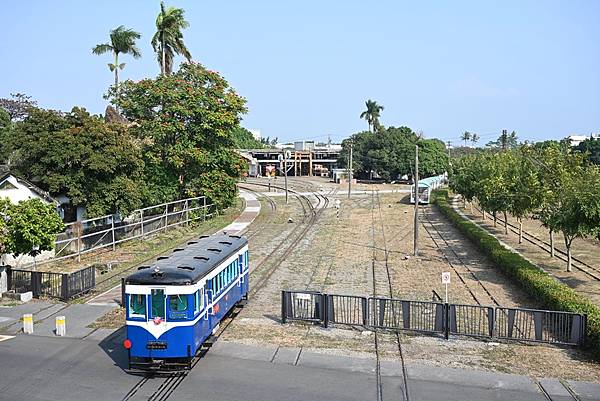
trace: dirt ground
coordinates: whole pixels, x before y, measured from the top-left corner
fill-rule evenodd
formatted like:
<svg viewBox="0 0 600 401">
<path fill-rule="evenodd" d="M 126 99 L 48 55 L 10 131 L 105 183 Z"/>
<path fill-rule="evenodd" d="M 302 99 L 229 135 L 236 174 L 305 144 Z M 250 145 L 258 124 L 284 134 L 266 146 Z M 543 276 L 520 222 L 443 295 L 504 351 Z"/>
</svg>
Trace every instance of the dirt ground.
<svg viewBox="0 0 600 401">
<path fill-rule="evenodd" d="M 574 267 L 572 272 L 566 272 L 566 262 L 556 257 L 552 258 L 548 252 L 525 240 L 519 245 L 518 240 L 518 235 L 509 230 L 506 235 L 504 225 L 499 222 L 495 228 L 489 215 L 483 221 L 482 216 L 474 207 L 472 214 L 470 204 L 464 209 L 461 202 L 457 202 L 461 211 L 475 222 L 484 227 L 499 239 L 525 256 L 531 261 L 542 268 L 578 292 L 590 298 L 595 304 L 600 306 L 600 282 Z M 593 267 L 600 270 L 600 244 L 597 240 L 577 238 L 572 245 L 572 255 L 589 264 Z M 525 219 L 523 223 L 523 230 L 531 233 L 549 243 L 549 232 L 535 219 Z M 555 244 L 556 248 L 565 250 L 564 242 L 561 234 L 555 234 Z M 518 225 L 515 219 L 509 216 L 508 221 L 514 225 Z M 600 271 L 590 270 L 595 276 L 600 276 Z"/>
<path fill-rule="evenodd" d="M 403 299 L 432 300 L 432 289 L 444 297 L 441 273 L 449 270 L 453 276 L 448 296 L 451 302 L 491 305 L 492 300 L 486 289 L 498 303 L 504 306 L 537 307 L 536 303 L 492 266 L 485 256 L 478 252 L 432 207 L 423 208 L 429 220 L 423 219 L 419 231 L 420 256 L 412 258 L 413 242 L 413 205 L 408 204 L 405 194 L 381 194 L 379 198 L 371 195 L 354 195 L 348 200 L 340 187 L 327 181 L 313 178 L 309 180 L 293 179 L 291 185 L 301 190 L 338 188 L 341 208 L 337 218 L 333 199 L 290 256 L 276 270 L 223 335 L 228 340 L 252 344 L 270 344 L 299 347 L 326 353 L 369 355 L 374 353 L 373 333 L 344 327 L 324 328 L 297 323 L 280 325 L 281 289 L 314 290 L 327 293 L 390 296 L 383 246 L 383 236 L 387 246 L 392 296 Z M 494 371 L 572 379 L 600 381 L 600 365 L 586 360 L 586 355 L 575 349 L 543 345 L 509 344 L 460 338 L 447 341 L 436 337 L 401 334 L 401 341 L 406 361 L 443 366 L 466 367 Z M 295 213 L 289 208 L 298 207 L 295 203 L 286 208 L 280 206 L 282 199 L 278 198 L 277 217 L 264 217 L 272 222 L 261 227 L 261 234 L 250 238 L 251 268 L 251 287 L 260 275 L 255 266 L 289 235 L 295 223 L 287 223 L 287 217 Z M 383 358 L 398 359 L 395 335 L 381 334 L 380 349 Z M 426 226 L 431 231 L 435 226 L 448 242 L 439 248 L 426 230 Z M 375 242 L 375 278 L 373 281 L 372 256 Z M 455 252 L 449 255 L 447 247 Z M 458 257 L 464 264 L 456 263 Z M 465 283 L 458 279 L 460 273 Z"/>
</svg>

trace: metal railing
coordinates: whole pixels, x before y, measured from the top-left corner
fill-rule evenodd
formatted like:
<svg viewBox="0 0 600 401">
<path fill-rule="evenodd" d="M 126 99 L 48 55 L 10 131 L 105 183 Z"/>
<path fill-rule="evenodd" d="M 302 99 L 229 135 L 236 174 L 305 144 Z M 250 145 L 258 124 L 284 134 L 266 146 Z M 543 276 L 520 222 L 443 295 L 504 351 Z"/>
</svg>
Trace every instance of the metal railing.
<svg viewBox="0 0 600 401">
<path fill-rule="evenodd" d="M 351 295 L 327 294 L 311 291 L 284 291 L 281 296 L 282 323 L 293 320 L 322 324 L 326 327 L 330 324 L 360 326 L 370 329 L 404 330 L 443 336 L 448 339 L 450 335 L 570 345 L 582 345 L 585 341 L 587 325 L 587 315 L 569 312 L 457 304 L 444 303 L 435 301 L 421 301 L 376 297 L 364 297 Z"/>
<path fill-rule="evenodd" d="M 133 211 L 130 216 L 122 220 L 116 215 L 109 215 L 67 224 L 64 232 L 58 235 L 55 244 L 55 256 L 36 263 L 38 265 L 75 257 L 79 260 L 81 255 L 101 249 L 110 247 L 114 250 L 118 244 L 135 239 L 143 239 L 161 231 L 165 231 L 169 228 L 199 220 L 205 220 L 214 214 L 214 208 L 212 204 L 206 204 L 206 197 L 195 197 L 156 205 Z M 34 263 L 23 264 L 24 268 L 32 267 Z"/>
<path fill-rule="evenodd" d="M 74 297 L 90 290 L 95 287 L 96 282 L 95 277 L 95 266 L 90 266 L 71 273 L 63 273 L 43 272 L 11 268 L 7 269 L 7 284 L 8 290 L 18 292 L 26 292 L 31 291 L 34 297 L 38 298 L 40 297 L 57 298 L 66 301 Z"/>
</svg>

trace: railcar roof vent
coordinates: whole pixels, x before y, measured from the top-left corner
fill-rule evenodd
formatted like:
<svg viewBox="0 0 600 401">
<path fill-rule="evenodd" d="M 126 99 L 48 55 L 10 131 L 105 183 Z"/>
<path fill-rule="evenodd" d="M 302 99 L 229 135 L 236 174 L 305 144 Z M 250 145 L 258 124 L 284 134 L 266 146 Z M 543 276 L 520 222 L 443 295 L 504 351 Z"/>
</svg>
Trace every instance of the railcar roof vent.
<svg viewBox="0 0 600 401">
<path fill-rule="evenodd" d="M 199 239 L 208 238 L 209 238 L 209 235 L 202 235 L 198 237 Z"/>
<path fill-rule="evenodd" d="M 182 248 L 177 248 L 173 250 L 173 252 L 177 252 L 185 250 Z"/>
<path fill-rule="evenodd" d="M 182 269 L 191 271 L 194 270 L 195 270 L 195 268 L 191 266 L 183 265 L 177 266 L 178 269 Z"/>
<path fill-rule="evenodd" d="M 163 272 L 159 270 L 159 266 L 155 267 L 153 272 L 152 275 L 154 277 L 161 277 L 163 276 Z"/>
<path fill-rule="evenodd" d="M 209 248 L 206 250 L 213 252 L 215 252 L 220 253 L 221 251 L 221 249 L 215 248 Z"/>
<path fill-rule="evenodd" d="M 232 245 L 232 242 L 228 241 L 219 241 L 220 244 L 228 245 L 228 246 Z"/>
<path fill-rule="evenodd" d="M 208 257 L 204 256 L 194 256 L 194 259 L 205 261 L 208 261 L 209 259 Z"/>
<path fill-rule="evenodd" d="M 197 241 L 190 241 L 186 244 L 191 245 L 196 244 L 199 242 Z"/>
<path fill-rule="evenodd" d="M 136 269 L 138 270 L 142 270 L 150 268 L 150 266 L 144 265 L 145 266 L 140 266 Z"/>
<path fill-rule="evenodd" d="M 158 258 L 157 256 L 157 261 L 162 260 L 169 259 L 169 257 L 167 256 L 159 256 Z"/>
<path fill-rule="evenodd" d="M 241 236 L 237 235 L 229 235 L 229 237 L 234 238 L 241 239 Z"/>
</svg>

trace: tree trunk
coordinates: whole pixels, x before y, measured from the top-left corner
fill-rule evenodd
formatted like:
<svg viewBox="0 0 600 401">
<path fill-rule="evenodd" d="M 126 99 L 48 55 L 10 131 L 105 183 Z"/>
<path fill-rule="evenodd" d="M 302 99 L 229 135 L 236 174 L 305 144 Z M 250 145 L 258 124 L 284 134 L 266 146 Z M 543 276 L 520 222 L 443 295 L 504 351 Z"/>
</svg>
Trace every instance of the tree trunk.
<svg viewBox="0 0 600 401">
<path fill-rule="evenodd" d="M 572 260 L 571 249 L 572 239 L 570 240 L 569 241 L 566 235 L 564 236 L 565 242 L 565 244 L 567 252 L 567 272 L 571 272 L 572 270 Z"/>
<path fill-rule="evenodd" d="M 463 195 L 463 209 L 466 209 L 466 206 L 467 202 L 465 197 Z"/>
<path fill-rule="evenodd" d="M 471 200 L 470 205 L 470 209 L 472 215 L 473 213 L 473 200 Z"/>
<path fill-rule="evenodd" d="M 115 98 L 119 99 L 118 98 L 118 80 L 119 82 L 118 73 L 119 66 L 118 61 L 118 53 L 115 53 Z"/>
<path fill-rule="evenodd" d="M 523 237 L 522 233 L 522 229 L 523 225 L 522 218 L 520 218 L 519 221 L 519 244 L 523 243 L 522 242 Z"/>
<path fill-rule="evenodd" d="M 554 234 L 553 230 L 551 230 L 549 231 L 550 237 L 550 253 L 551 257 L 553 257 L 555 256 L 554 241 Z"/>
<path fill-rule="evenodd" d="M 166 66 L 165 57 L 164 38 L 164 32 L 162 32 L 161 35 L 161 41 L 162 63 L 161 69 L 162 75 L 166 75 Z"/>
<path fill-rule="evenodd" d="M 493 213 L 493 226 L 496 227 L 497 227 L 497 215 L 495 211 Z"/>
<path fill-rule="evenodd" d="M 508 224 L 507 215 L 506 211 L 503 212 L 504 218 L 505 230 L 505 234 L 508 235 Z"/>
</svg>

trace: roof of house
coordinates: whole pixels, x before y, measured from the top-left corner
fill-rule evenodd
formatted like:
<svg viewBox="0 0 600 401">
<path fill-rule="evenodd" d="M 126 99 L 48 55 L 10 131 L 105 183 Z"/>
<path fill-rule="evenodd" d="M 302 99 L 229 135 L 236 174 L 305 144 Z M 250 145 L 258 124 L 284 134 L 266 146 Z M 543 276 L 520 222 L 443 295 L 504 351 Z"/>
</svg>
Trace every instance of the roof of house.
<svg viewBox="0 0 600 401">
<path fill-rule="evenodd" d="M 0 185 L 11 176 L 15 178 L 20 184 L 26 187 L 30 190 L 35 193 L 43 199 L 50 203 L 59 204 L 59 202 L 55 199 L 47 192 L 38 187 L 30 182 L 15 175 L 11 173 L 9 167 L 5 165 L 0 165 Z"/>
</svg>

